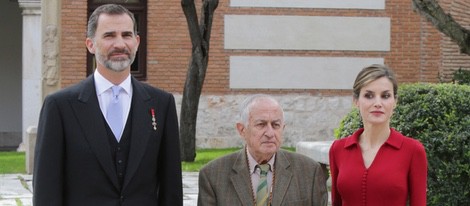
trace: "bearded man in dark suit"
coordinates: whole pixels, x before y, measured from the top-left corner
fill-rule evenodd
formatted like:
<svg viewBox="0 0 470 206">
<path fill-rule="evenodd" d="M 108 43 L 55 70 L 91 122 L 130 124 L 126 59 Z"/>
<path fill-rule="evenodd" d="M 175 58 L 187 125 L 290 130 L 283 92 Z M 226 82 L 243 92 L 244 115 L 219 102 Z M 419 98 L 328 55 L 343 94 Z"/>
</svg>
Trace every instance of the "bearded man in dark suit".
<svg viewBox="0 0 470 206">
<path fill-rule="evenodd" d="M 49 96 L 45 99 L 40 116 L 35 156 L 35 163 L 33 181 L 33 202 L 35 206 L 73 206 L 160 205 L 177 206 L 183 204 L 182 195 L 182 179 L 179 143 L 178 123 L 174 98 L 171 94 L 138 81 L 130 75 L 130 67 L 135 57 L 140 41 L 136 28 L 136 22 L 132 13 L 122 6 L 111 4 L 107 4 L 97 8 L 89 18 L 86 45 L 89 52 L 95 55 L 97 66 L 94 74 L 77 84 Z M 111 108 L 112 101 L 120 106 Z M 117 88 L 113 94 L 113 88 Z"/>
</svg>

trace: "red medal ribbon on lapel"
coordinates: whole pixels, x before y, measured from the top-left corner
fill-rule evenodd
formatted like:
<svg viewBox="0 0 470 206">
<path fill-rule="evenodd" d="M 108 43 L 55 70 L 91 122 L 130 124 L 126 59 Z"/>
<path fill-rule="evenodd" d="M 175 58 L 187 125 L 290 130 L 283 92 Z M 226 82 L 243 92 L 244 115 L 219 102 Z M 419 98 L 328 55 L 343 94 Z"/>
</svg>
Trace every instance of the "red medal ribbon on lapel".
<svg viewBox="0 0 470 206">
<path fill-rule="evenodd" d="M 157 125 L 155 115 L 155 111 L 152 107 L 151 109 L 150 112 L 151 110 L 152 120 L 152 125 L 154 130 L 156 131 L 157 129 Z"/>
</svg>

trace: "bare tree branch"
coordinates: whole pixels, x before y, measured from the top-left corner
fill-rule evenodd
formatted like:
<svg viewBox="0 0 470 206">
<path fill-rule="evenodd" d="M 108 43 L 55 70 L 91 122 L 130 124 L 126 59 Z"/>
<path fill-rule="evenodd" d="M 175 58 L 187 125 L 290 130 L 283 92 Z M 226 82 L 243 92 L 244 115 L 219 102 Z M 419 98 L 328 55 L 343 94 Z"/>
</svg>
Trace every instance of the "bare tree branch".
<svg viewBox="0 0 470 206">
<path fill-rule="evenodd" d="M 436 0 L 412 0 L 414 8 L 418 10 L 420 14 L 424 16 L 441 32 L 452 39 L 459 46 L 461 53 L 466 53 L 464 54 L 470 55 L 470 47 L 469 30 L 466 29 L 454 20 L 450 14 L 446 14 L 445 12 Z"/>
</svg>

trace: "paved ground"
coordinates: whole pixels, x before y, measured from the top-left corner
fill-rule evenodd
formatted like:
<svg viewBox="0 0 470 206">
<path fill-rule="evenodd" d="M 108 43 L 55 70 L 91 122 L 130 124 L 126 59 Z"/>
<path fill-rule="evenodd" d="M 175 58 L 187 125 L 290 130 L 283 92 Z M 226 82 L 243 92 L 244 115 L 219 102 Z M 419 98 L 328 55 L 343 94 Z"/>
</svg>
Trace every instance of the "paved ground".
<svg viewBox="0 0 470 206">
<path fill-rule="evenodd" d="M 32 206 L 32 176 L 23 174 L 10 174 L 6 175 L 0 175 L 0 206 Z M 184 204 L 186 206 L 197 206 L 198 182 L 198 172 L 183 172 L 183 182 Z"/>
<path fill-rule="evenodd" d="M 23 174 L 9 174 L 5 175 L 0 175 L 0 206 L 32 206 L 32 176 Z M 183 172 L 183 180 L 184 206 L 197 206 L 198 184 L 198 172 Z M 328 205 L 332 205 L 330 201 Z M 329 198 L 331 202 L 331 197 L 329 197 Z"/>
</svg>

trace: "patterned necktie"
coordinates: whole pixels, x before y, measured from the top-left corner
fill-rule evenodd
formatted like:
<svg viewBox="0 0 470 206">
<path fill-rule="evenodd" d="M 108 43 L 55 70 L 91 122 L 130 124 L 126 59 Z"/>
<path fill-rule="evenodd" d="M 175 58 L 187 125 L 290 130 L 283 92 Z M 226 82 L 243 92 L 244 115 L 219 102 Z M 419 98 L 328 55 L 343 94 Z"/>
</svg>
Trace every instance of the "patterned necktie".
<svg viewBox="0 0 470 206">
<path fill-rule="evenodd" d="M 118 142 L 120 141 L 121 135 L 123 128 L 123 120 L 122 101 L 119 100 L 119 96 L 120 92 L 123 89 L 119 86 L 114 86 L 112 87 L 111 88 L 113 93 L 107 109 L 107 113 L 106 117 L 110 127 L 115 137 Z"/>
<path fill-rule="evenodd" d="M 260 178 L 259 183 L 257 188 L 256 197 L 256 206 L 267 206 L 268 204 L 268 196 L 269 198 L 268 185 L 267 176 L 270 166 L 269 164 L 262 164 L 256 166 L 260 168 Z"/>
</svg>

